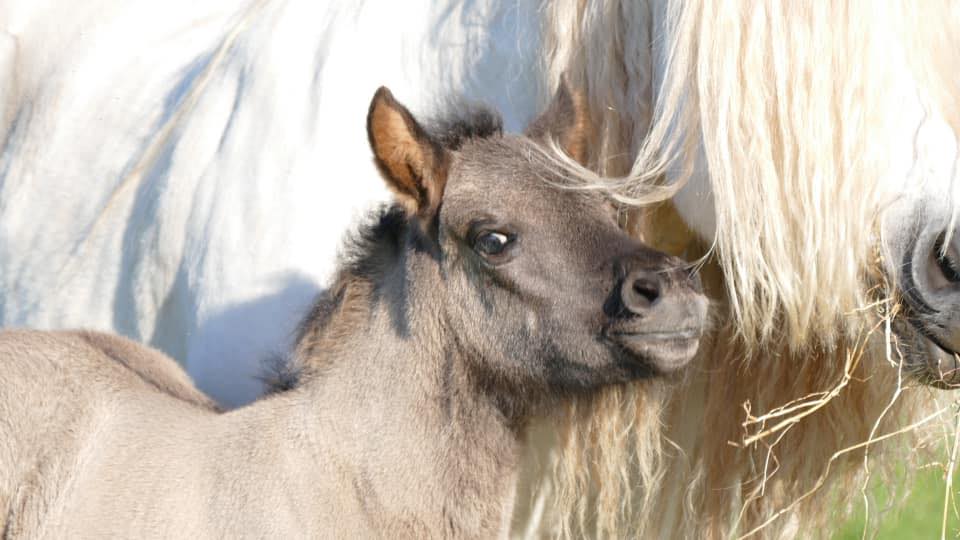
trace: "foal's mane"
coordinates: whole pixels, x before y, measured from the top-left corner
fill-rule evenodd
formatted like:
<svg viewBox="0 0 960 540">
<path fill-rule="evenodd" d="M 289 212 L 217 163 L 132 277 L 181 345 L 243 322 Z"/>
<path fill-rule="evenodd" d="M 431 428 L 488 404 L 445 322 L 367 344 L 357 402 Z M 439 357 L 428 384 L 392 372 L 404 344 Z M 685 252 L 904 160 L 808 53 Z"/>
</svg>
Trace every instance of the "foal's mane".
<svg viewBox="0 0 960 540">
<path fill-rule="evenodd" d="M 409 237 L 417 244 L 425 241 L 419 226 L 412 223 L 404 208 L 395 203 L 381 205 L 367 214 L 356 228 L 346 235 L 342 243 L 334 276 L 328 288 L 319 294 L 313 306 L 296 329 L 293 350 L 287 354 L 268 359 L 265 363 L 264 381 L 270 394 L 285 391 L 298 387 L 308 366 L 322 363 L 326 340 L 316 339 L 327 331 L 336 313 L 365 312 L 376 299 L 378 289 L 384 276 L 398 263 Z M 459 102 L 448 106 L 450 112 L 428 122 L 425 129 L 433 141 L 446 150 L 457 151 L 468 141 L 502 136 L 502 118 L 497 112 L 483 105 Z M 363 306 L 348 306 L 347 303 L 361 303 L 367 304 Z"/>
</svg>

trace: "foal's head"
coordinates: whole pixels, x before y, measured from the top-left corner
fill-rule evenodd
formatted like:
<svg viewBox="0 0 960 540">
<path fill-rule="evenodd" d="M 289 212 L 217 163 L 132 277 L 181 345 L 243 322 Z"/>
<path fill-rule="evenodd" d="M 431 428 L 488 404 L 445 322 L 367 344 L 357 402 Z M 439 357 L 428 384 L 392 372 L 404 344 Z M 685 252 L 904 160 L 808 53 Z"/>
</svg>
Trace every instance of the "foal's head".
<svg viewBox="0 0 960 540">
<path fill-rule="evenodd" d="M 580 106 L 563 83 L 548 110 L 531 124 L 524 136 L 501 134 L 498 116 L 486 110 L 473 111 L 471 120 L 450 123 L 438 130 L 425 129 L 384 87 L 377 92 L 368 111 L 368 134 L 378 168 L 400 203 L 408 231 L 404 248 L 426 255 L 432 301 L 448 341 L 469 357 L 472 369 L 488 383 L 533 391 L 584 391 L 603 385 L 674 371 L 686 364 L 695 354 L 705 321 L 706 305 L 699 281 L 682 260 L 651 249 L 628 236 L 618 226 L 612 206 L 597 192 L 558 187 L 571 182 L 568 171 L 546 155 L 541 146 L 551 136 L 575 158 L 583 149 L 585 120 Z"/>
</svg>

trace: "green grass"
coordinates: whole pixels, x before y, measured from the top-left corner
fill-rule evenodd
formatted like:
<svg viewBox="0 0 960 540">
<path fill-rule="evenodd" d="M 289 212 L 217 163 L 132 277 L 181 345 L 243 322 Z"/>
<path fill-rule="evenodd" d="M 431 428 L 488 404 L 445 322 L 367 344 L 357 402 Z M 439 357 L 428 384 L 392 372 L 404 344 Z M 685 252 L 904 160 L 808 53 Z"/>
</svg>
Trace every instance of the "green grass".
<svg viewBox="0 0 960 540">
<path fill-rule="evenodd" d="M 896 510 L 891 510 L 881 517 L 876 537 L 880 540 L 940 539 L 945 490 L 945 482 L 941 470 L 929 469 L 918 475 L 916 483 L 903 506 Z M 834 540 L 857 540 L 863 537 L 864 523 L 864 512 L 862 502 L 856 515 L 840 528 L 834 536 Z M 960 520 L 951 506 L 947 523 L 947 538 L 960 538 Z M 955 478 L 953 490 L 957 498 L 959 478 Z M 882 495 L 882 486 L 878 486 L 876 494 Z M 867 538 L 875 538 L 868 533 Z"/>
</svg>

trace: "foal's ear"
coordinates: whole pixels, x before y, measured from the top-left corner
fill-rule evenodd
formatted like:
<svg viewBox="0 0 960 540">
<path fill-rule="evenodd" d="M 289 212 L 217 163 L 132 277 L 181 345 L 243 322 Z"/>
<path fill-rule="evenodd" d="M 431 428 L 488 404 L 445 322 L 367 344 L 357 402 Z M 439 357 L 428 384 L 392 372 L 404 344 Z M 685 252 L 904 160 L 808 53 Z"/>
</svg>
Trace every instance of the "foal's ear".
<svg viewBox="0 0 960 540">
<path fill-rule="evenodd" d="M 573 91 L 569 85 L 565 76 L 561 76 L 559 85 L 547 109 L 528 126 L 525 131 L 526 136 L 542 144 L 547 142 L 551 137 L 557 139 L 562 149 L 571 157 L 581 164 L 586 164 L 590 130 L 588 109 L 585 96 L 580 92 Z"/>
<path fill-rule="evenodd" d="M 446 151 L 429 136 L 405 107 L 395 100 L 391 92 L 385 87 L 381 87 L 375 94 L 370 106 L 367 119 L 367 133 L 376 164 L 387 184 L 396 194 L 399 202 L 407 209 L 408 213 L 426 220 L 432 219 L 439 207 L 446 181 L 449 157 Z"/>
</svg>

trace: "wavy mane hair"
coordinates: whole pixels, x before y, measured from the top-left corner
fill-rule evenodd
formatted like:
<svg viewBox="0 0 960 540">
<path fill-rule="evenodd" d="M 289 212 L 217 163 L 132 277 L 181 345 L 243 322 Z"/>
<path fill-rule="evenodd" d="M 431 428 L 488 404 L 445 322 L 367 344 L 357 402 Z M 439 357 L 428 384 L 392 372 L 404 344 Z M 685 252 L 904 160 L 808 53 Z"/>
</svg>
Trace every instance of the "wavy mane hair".
<svg viewBox="0 0 960 540">
<path fill-rule="evenodd" d="M 879 223 L 888 200 L 878 186 L 893 139 L 889 112 L 901 106 L 890 86 L 898 82 L 890 58 L 905 58 L 928 105 L 937 109 L 955 133 L 960 133 L 960 104 L 950 90 L 960 88 L 958 7 L 945 1 L 790 2 L 741 0 L 641 2 L 558 0 L 547 8 L 544 32 L 551 89 L 562 73 L 588 97 L 593 123 L 588 169 L 614 180 L 585 175 L 589 186 L 608 190 L 624 204 L 633 206 L 629 225 L 646 241 L 662 250 L 701 260 L 720 324 L 684 383 L 671 389 L 657 385 L 615 389 L 591 403 L 575 403 L 564 422 L 557 453 L 539 457 L 540 492 L 532 496 L 532 523 L 549 522 L 565 535 L 699 538 L 817 536 L 859 505 L 873 521 L 879 512 L 868 488 L 871 478 L 903 478 L 923 456 L 915 449 L 955 445 L 945 396 L 917 384 L 903 374 L 889 320 L 899 307 L 880 270 Z M 673 194 L 699 168 L 708 172 L 717 230 L 713 243 L 705 244 L 685 227 L 670 202 L 655 204 Z M 657 58 L 664 60 L 662 80 L 655 80 Z"/>
</svg>

